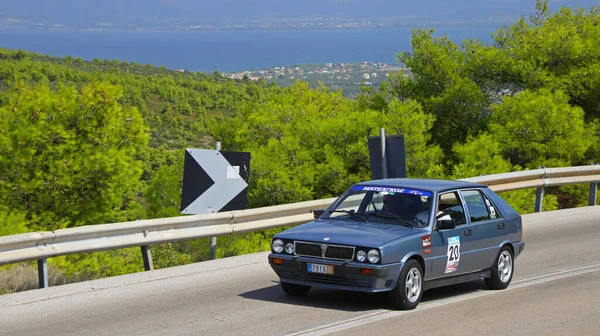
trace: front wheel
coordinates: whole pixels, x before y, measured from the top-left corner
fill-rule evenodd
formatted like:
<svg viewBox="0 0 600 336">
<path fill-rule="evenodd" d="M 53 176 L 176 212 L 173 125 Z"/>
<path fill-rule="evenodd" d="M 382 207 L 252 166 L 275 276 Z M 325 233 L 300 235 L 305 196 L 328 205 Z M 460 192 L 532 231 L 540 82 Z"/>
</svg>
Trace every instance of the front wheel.
<svg viewBox="0 0 600 336">
<path fill-rule="evenodd" d="M 418 261 L 411 259 L 405 263 L 396 285 L 390 294 L 390 300 L 392 305 L 395 309 L 408 310 L 415 309 L 421 300 L 423 292 L 423 270 L 421 265 Z"/>
<path fill-rule="evenodd" d="M 294 296 L 304 296 L 308 293 L 311 288 L 310 286 L 296 284 L 284 282 L 280 283 L 282 289 L 287 295 Z"/>
<path fill-rule="evenodd" d="M 513 254 L 511 248 L 508 246 L 503 246 L 500 250 L 498 255 L 492 268 L 492 274 L 491 278 L 486 278 L 485 282 L 488 288 L 496 290 L 501 290 L 507 288 L 510 283 L 511 282 L 514 270 Z"/>
</svg>

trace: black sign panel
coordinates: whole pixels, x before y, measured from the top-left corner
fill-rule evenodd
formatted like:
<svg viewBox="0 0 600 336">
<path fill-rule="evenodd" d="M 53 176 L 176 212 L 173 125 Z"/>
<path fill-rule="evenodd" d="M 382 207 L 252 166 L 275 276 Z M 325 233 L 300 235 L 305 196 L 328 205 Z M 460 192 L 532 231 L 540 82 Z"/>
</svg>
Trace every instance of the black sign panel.
<svg viewBox="0 0 600 336">
<path fill-rule="evenodd" d="M 407 177 L 406 168 L 406 159 L 404 139 L 404 135 L 388 135 L 385 142 L 386 158 L 387 178 L 403 178 Z M 368 138 L 368 144 L 370 156 L 371 174 L 371 179 L 383 179 L 382 162 L 381 137 L 374 136 Z"/>
<path fill-rule="evenodd" d="M 245 209 L 247 205 L 248 182 L 250 173 L 250 152 L 241 152 L 195 149 L 186 149 L 184 164 L 184 170 L 181 207 L 181 213 L 188 214 L 198 214 Z"/>
</svg>

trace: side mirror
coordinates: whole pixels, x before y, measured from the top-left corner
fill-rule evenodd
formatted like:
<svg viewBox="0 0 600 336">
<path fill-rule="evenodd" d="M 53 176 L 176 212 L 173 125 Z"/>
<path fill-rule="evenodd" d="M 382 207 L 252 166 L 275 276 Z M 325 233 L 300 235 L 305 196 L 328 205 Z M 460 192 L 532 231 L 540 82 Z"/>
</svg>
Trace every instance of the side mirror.
<svg viewBox="0 0 600 336">
<path fill-rule="evenodd" d="M 324 212 L 324 210 L 313 210 L 313 215 L 314 219 L 318 219 Z"/>
<path fill-rule="evenodd" d="M 437 228 L 441 230 L 445 230 L 457 228 L 454 221 L 448 214 L 437 219 Z"/>
</svg>

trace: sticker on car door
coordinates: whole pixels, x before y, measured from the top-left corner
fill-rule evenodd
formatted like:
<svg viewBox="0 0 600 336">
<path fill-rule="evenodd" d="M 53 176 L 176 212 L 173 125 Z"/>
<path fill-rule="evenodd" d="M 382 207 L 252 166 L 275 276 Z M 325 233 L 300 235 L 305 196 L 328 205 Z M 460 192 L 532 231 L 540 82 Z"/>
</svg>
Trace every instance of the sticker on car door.
<svg viewBox="0 0 600 336">
<path fill-rule="evenodd" d="M 457 272 L 460 258 L 460 239 L 459 235 L 454 237 L 449 237 L 448 240 L 447 263 L 445 273 Z"/>
</svg>

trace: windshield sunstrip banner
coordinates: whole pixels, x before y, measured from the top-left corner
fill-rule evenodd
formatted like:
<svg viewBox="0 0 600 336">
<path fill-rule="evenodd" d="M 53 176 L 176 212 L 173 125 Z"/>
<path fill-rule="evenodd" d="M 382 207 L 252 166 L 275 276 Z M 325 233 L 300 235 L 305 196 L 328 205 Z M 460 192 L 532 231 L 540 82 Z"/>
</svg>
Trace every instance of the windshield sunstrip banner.
<svg viewBox="0 0 600 336">
<path fill-rule="evenodd" d="M 361 191 L 375 191 L 380 192 L 399 193 L 412 194 L 422 196 L 432 196 L 432 192 L 428 191 L 413 189 L 403 188 L 399 188 L 380 186 L 365 186 L 359 185 L 357 186 L 353 186 L 350 190 Z"/>
</svg>

